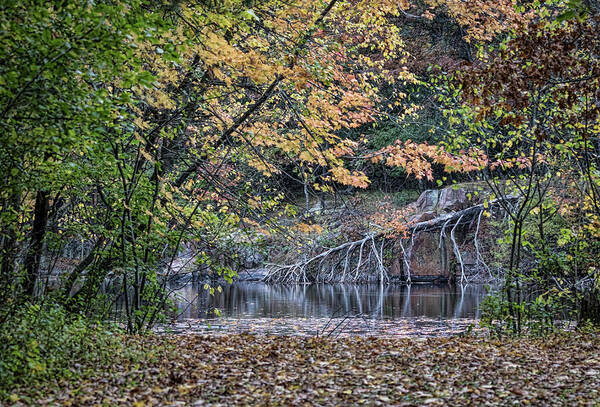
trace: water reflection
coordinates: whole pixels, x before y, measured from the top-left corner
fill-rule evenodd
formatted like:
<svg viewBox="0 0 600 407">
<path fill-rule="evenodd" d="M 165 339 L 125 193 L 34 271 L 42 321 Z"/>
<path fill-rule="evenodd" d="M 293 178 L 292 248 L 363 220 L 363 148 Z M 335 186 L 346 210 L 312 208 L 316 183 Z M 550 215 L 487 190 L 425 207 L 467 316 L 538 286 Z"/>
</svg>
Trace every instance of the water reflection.
<svg viewBox="0 0 600 407">
<path fill-rule="evenodd" d="M 479 305 L 486 294 L 485 286 L 479 285 L 454 286 L 448 285 L 414 285 L 410 286 L 392 285 L 272 285 L 250 282 L 239 282 L 222 287 L 222 292 L 215 291 L 213 297 L 199 284 L 189 284 L 174 291 L 173 296 L 180 319 L 210 318 L 214 316 L 213 309 L 218 308 L 223 316 L 234 318 L 310 318 L 339 317 L 347 315 L 362 315 L 370 318 L 387 319 L 422 317 L 444 319 L 479 318 Z"/>
</svg>

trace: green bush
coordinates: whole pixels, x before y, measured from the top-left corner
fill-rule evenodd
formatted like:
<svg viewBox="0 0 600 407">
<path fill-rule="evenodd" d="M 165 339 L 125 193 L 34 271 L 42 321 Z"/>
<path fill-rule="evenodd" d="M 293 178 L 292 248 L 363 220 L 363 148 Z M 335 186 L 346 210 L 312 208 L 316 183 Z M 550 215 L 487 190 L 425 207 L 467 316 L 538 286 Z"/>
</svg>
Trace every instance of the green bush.
<svg viewBox="0 0 600 407">
<path fill-rule="evenodd" d="M 137 361 L 146 356 L 138 346 L 127 341 L 118 328 L 94 322 L 79 316 L 74 317 L 66 312 L 64 308 L 56 305 L 26 305 L 21 308 L 4 323 L 0 335 L 0 399 L 6 397 L 12 389 L 48 381 L 80 377 L 92 372 L 98 366 L 113 363 L 117 360 Z"/>
<path fill-rule="evenodd" d="M 403 189 L 403 190 L 396 192 L 392 194 L 392 200 L 393 204 L 399 207 L 403 207 L 409 204 L 414 202 L 418 199 L 420 195 L 420 191 L 415 189 Z"/>
<path fill-rule="evenodd" d="M 506 299 L 503 290 L 493 292 L 485 298 L 481 306 L 482 314 L 480 322 L 480 326 L 489 329 L 492 334 L 500 335 L 505 334 L 512 335 L 521 333 L 532 336 L 544 336 L 556 330 L 555 322 L 557 317 L 565 312 L 565 304 L 561 299 L 566 293 L 554 289 L 541 294 L 528 296 L 527 300 L 509 303 Z M 519 310 L 522 318 L 522 331 L 518 332 L 514 330 L 513 320 L 517 310 Z"/>
</svg>

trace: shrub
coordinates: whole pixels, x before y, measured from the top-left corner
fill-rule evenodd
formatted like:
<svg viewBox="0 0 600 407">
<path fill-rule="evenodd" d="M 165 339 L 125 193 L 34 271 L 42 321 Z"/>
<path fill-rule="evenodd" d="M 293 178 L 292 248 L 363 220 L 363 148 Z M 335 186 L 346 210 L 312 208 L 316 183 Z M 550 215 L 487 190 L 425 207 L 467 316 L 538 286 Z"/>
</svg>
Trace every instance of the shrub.
<svg viewBox="0 0 600 407">
<path fill-rule="evenodd" d="M 129 360 L 133 362 L 148 357 L 136 343 L 131 343 L 120 331 L 118 327 L 100 323 L 78 316 L 69 315 L 64 308 L 57 305 L 28 305 L 22 307 L 6 321 L 0 333 L 0 399 L 6 397 L 10 390 L 16 387 L 31 386 L 39 383 L 63 379 L 72 379 L 92 373 L 99 365 L 113 364 L 116 360 Z"/>
</svg>

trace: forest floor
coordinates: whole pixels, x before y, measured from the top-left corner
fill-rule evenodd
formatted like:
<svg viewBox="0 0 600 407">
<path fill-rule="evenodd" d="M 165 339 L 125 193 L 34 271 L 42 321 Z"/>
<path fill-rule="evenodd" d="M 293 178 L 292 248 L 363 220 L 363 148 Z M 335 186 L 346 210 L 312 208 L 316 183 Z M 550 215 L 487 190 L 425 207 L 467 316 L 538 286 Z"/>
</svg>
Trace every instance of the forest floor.
<svg viewBox="0 0 600 407">
<path fill-rule="evenodd" d="M 146 349 L 164 349 L 153 359 L 133 364 L 117 358 L 108 366 L 95 366 L 92 375 L 74 381 L 50 384 L 40 387 L 15 390 L 7 401 L 9 405 L 130 405 L 134 406 L 203 405 L 436 405 L 600 405 L 600 339 L 598 335 L 561 334 L 542 339 L 496 339 L 471 335 L 433 338 L 369 338 L 361 337 L 333 338 L 245 335 L 213 336 L 189 335 L 153 335 L 132 339 L 141 342 Z"/>
</svg>

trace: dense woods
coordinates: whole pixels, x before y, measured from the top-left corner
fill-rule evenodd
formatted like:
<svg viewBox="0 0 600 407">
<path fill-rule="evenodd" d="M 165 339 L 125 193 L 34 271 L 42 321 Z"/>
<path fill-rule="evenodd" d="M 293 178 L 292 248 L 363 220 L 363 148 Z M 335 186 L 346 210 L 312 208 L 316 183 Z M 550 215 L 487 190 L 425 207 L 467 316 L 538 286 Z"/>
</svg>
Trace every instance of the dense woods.
<svg viewBox="0 0 600 407">
<path fill-rule="evenodd" d="M 173 316 L 170 280 L 188 271 L 207 279 L 205 289 L 213 293 L 246 269 L 265 265 L 264 280 L 280 283 L 348 282 L 407 283 L 443 278 L 460 284 L 472 281 L 494 283 L 480 319 L 487 335 L 555 335 L 568 320 L 591 336 L 600 320 L 600 7 L 598 0 L 497 1 L 427 0 L 291 0 L 121 1 L 57 2 L 2 0 L 0 14 L 0 399 L 20 402 L 13 389 L 47 383 L 50 378 L 90 378 L 96 368 L 122 360 L 147 367 L 175 356 L 164 338 L 138 338 Z M 564 352 L 587 338 L 555 339 Z M 591 364 L 584 375 L 593 382 L 599 373 Z M 378 402 L 399 401 L 383 392 Z M 540 344 L 523 338 L 522 348 Z M 190 342 L 205 349 L 217 344 Z M 361 397 L 348 396 L 346 402 L 357 403 Z M 172 385 L 184 383 L 175 374 Z"/>
</svg>

